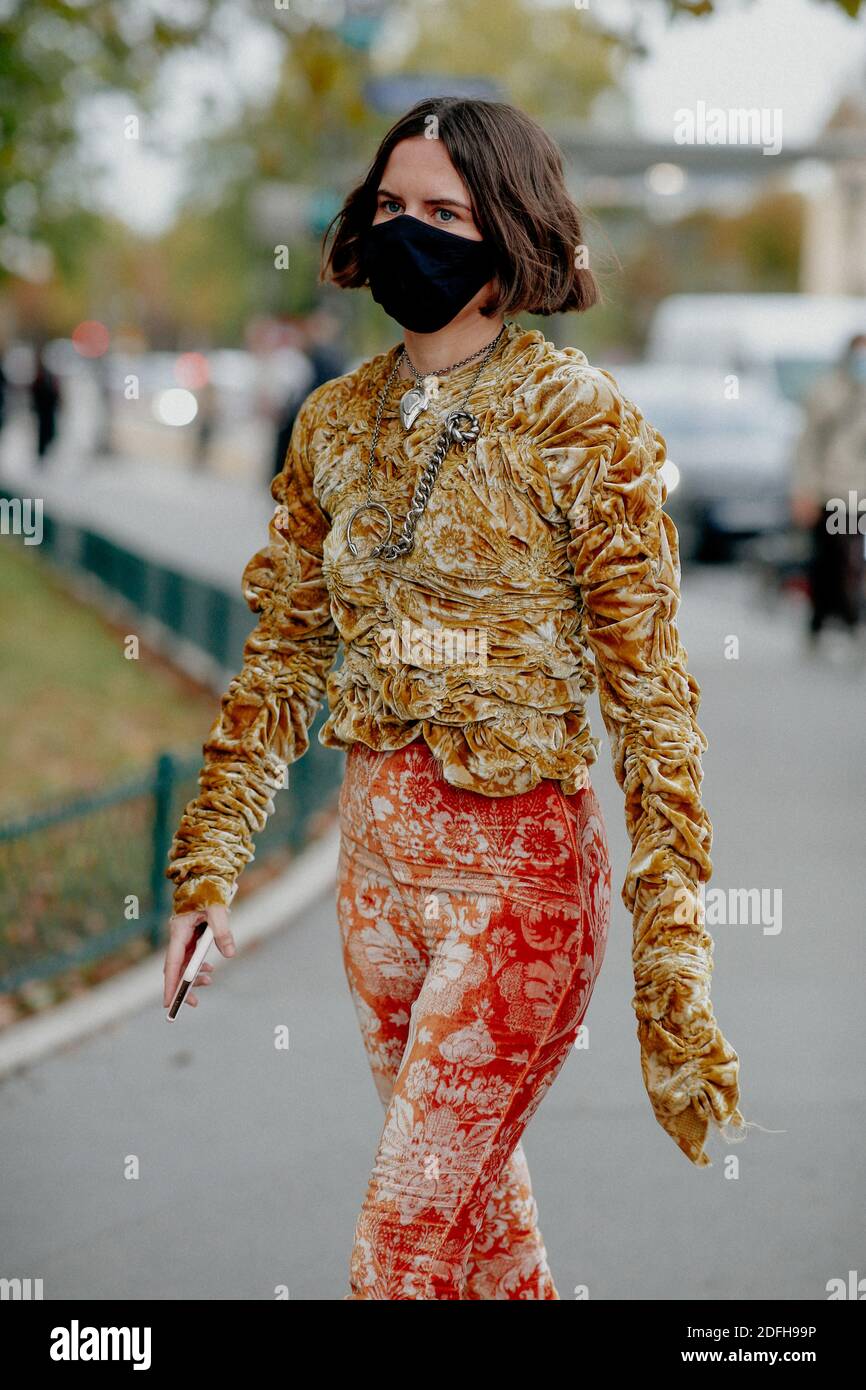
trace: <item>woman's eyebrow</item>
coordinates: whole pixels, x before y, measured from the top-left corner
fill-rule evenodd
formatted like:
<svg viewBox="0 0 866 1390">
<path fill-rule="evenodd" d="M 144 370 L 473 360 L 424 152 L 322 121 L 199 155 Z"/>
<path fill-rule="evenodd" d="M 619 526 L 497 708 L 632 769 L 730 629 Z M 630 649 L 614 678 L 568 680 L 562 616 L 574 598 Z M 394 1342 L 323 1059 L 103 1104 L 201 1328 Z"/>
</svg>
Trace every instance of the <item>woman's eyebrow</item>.
<svg viewBox="0 0 866 1390">
<path fill-rule="evenodd" d="M 439 198 L 432 198 L 423 200 L 426 206 L 431 206 L 448 205 L 460 208 L 471 213 L 471 208 L 466 204 L 457 200 L 444 197 Z M 388 197 L 402 202 L 401 195 L 396 194 L 382 187 L 378 189 L 377 197 Z"/>
</svg>

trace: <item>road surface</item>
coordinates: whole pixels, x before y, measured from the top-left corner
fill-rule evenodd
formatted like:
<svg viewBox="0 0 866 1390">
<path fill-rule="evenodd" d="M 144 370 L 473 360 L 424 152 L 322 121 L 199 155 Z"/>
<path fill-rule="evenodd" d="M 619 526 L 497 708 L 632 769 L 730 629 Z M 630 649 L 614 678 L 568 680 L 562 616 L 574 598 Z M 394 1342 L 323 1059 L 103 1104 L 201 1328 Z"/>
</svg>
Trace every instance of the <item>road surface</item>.
<svg viewBox="0 0 866 1390">
<path fill-rule="evenodd" d="M 866 675 L 852 666 L 810 663 L 800 652 L 798 609 L 764 610 L 742 574 L 705 572 L 686 576 L 681 622 L 691 666 L 704 690 L 700 723 L 709 737 L 703 792 L 715 826 L 713 887 L 730 903 L 738 890 L 761 890 L 767 911 L 749 921 L 711 926 L 716 941 L 713 998 L 720 1025 L 740 1054 L 743 1113 L 776 1134 L 752 1129 L 743 1144 L 712 1144 L 713 1168 L 695 1169 L 655 1122 L 642 1085 L 631 1004 L 630 923 L 618 895 L 627 857 L 620 793 L 612 778 L 606 741 L 594 780 L 609 826 L 616 890 L 608 949 L 589 1013 L 590 1048 L 572 1054 L 524 1138 L 544 1235 L 562 1299 L 586 1284 L 591 1299 L 825 1299 L 828 1279 L 866 1273 L 862 1193 L 866 1184 L 864 1089 L 863 729 Z M 272 1299 L 281 1284 L 298 1300 L 342 1299 L 353 1230 L 382 1121 L 342 968 L 333 900 L 327 896 L 305 920 L 227 965 L 197 1010 L 170 1028 L 156 1007 L 0 1085 L 4 1157 L 1 1276 L 42 1278 L 46 1299 Z M 274 1029 L 289 1028 L 289 1050 L 274 1049 Z M 739 1177 L 726 1177 L 726 1155 L 739 1159 Z"/>
</svg>

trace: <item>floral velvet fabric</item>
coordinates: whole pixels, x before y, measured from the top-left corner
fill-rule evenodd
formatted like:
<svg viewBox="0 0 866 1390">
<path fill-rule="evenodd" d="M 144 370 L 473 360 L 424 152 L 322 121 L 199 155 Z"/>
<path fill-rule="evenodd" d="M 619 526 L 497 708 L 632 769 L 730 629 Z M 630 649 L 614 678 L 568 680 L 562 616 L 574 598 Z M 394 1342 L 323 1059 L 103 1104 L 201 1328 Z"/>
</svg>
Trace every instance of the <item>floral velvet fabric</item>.
<svg viewBox="0 0 866 1390">
<path fill-rule="evenodd" d="M 585 1018 L 604 958 L 610 917 L 611 873 L 603 816 L 591 785 L 567 797 L 552 779 L 514 797 L 490 798 L 448 784 L 423 738 L 395 752 L 375 752 L 356 742 L 349 752 L 339 803 L 340 849 L 337 872 L 337 908 L 346 974 L 385 1120 L 356 1228 L 350 1264 L 350 1299 L 559 1299 L 538 1222 L 538 1213 L 522 1141 L 526 1129 L 582 1033 L 581 1046 L 590 1040 Z"/>
<path fill-rule="evenodd" d="M 377 406 L 400 345 L 312 392 L 299 411 L 283 471 L 271 485 L 276 506 L 266 546 L 246 565 L 243 593 L 259 620 L 205 743 L 199 794 L 184 811 L 169 856 L 176 912 L 228 901 L 289 765 L 308 748 L 308 730 L 324 695 L 330 712 L 318 735 L 324 746 L 398 749 L 422 735 L 450 784 L 494 797 L 515 795 L 552 778 L 566 796 L 586 786 L 600 746 L 590 730 L 586 699 L 597 688 L 632 847 L 621 895 L 633 918 L 634 997 L 643 1079 L 657 1119 L 692 1163 L 708 1166 L 705 1143 L 709 1125 L 739 1124 L 738 1056 L 716 1024 L 710 996 L 713 943 L 705 928 L 698 886 L 710 878 L 712 826 L 701 799 L 703 734 L 697 722 L 699 693 L 676 627 L 680 573 L 676 527 L 665 512 L 664 441 L 606 372 L 591 366 L 579 348 L 557 348 L 540 333 L 511 322 L 467 402 L 481 424 L 477 442 L 447 453 L 409 555 L 390 561 L 364 558 L 383 532 L 381 515 L 363 513 L 352 530 L 360 556 L 348 549 L 348 516 L 367 496 L 367 464 Z M 388 505 L 398 531 L 447 409 L 462 404 L 478 367 L 473 363 L 442 379 L 438 399 L 406 434 L 397 408 L 408 383 L 395 377 L 385 403 L 373 472 L 373 498 Z"/>
</svg>

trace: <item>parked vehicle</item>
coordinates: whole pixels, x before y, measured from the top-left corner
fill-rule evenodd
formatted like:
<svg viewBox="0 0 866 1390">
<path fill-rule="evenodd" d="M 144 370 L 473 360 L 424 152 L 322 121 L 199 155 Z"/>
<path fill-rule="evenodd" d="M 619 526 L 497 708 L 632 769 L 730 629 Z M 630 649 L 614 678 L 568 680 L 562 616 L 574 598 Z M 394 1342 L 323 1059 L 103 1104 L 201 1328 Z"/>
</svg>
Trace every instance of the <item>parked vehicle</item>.
<svg viewBox="0 0 866 1390">
<path fill-rule="evenodd" d="M 788 399 L 801 403 L 817 378 L 837 361 L 853 335 L 866 331 L 866 297 L 837 295 L 724 293 L 720 294 L 677 294 L 664 299 L 656 309 L 648 335 L 647 358 L 650 363 L 706 367 L 722 372 L 764 371 L 774 374 L 778 388 Z"/>
<path fill-rule="evenodd" d="M 665 438 L 669 463 L 664 468 L 668 487 L 667 509 L 677 525 L 682 559 L 717 561 L 733 559 L 741 540 L 782 531 L 789 525 L 788 478 L 793 448 L 802 426 L 802 410 L 777 391 L 774 376 L 766 371 L 741 373 L 734 377 L 716 368 L 651 363 L 617 364 L 610 368 L 624 393 Z"/>
</svg>

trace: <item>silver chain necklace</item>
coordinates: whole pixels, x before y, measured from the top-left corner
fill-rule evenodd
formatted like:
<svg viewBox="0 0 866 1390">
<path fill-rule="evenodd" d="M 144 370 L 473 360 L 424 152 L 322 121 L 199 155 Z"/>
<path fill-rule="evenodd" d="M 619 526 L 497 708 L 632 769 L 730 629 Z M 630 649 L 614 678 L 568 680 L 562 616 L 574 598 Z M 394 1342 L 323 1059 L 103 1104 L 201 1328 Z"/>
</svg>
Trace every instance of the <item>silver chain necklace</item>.
<svg viewBox="0 0 866 1390">
<path fill-rule="evenodd" d="M 407 431 L 411 429 L 419 415 L 428 408 L 438 389 L 436 378 L 467 364 L 486 351 L 486 345 L 459 361 L 444 368 L 425 373 L 419 372 L 412 361 L 405 346 L 396 366 L 405 359 L 415 380 L 415 385 L 406 390 L 400 400 L 400 416 L 404 427 Z"/>
<path fill-rule="evenodd" d="M 427 505 L 444 458 L 452 444 L 464 446 L 477 438 L 480 430 L 478 418 L 465 407 L 484 368 L 509 324 L 504 322 L 502 328 L 485 350 L 477 371 L 460 405 L 447 414 L 433 453 L 417 485 L 399 537 L 395 542 L 390 542 L 395 520 L 384 503 L 372 498 L 373 463 L 385 401 L 402 359 L 398 357 L 380 396 L 368 460 L 367 473 L 367 499 L 354 508 L 349 517 L 346 528 L 346 539 L 353 556 L 359 554 L 351 534 L 354 521 L 363 511 L 374 510 L 383 512 L 388 524 L 388 531 L 383 541 L 372 549 L 367 559 L 381 558 L 393 561 L 413 549 L 416 525 Z"/>
</svg>

